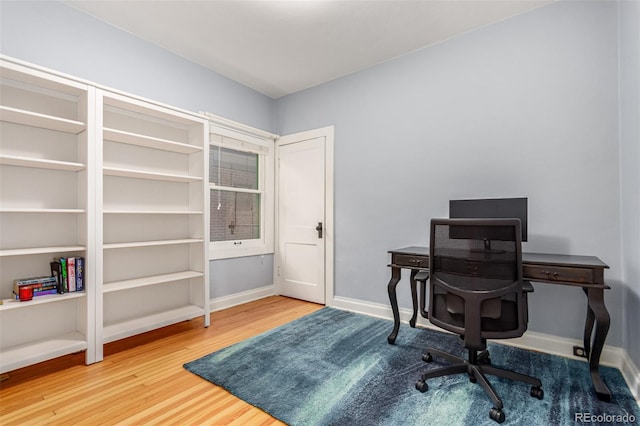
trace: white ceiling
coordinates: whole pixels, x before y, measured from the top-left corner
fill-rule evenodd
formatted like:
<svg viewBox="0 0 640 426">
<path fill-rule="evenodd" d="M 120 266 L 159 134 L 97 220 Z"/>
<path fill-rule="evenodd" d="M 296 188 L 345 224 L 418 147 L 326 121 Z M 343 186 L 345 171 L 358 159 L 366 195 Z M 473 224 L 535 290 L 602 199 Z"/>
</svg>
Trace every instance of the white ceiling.
<svg viewBox="0 0 640 426">
<path fill-rule="evenodd" d="M 279 97 L 326 82 L 450 38 L 456 35 L 524 12 L 554 0 L 315 0 L 154 0 L 65 0 L 68 4 L 86 13 L 274 98 Z"/>
</svg>

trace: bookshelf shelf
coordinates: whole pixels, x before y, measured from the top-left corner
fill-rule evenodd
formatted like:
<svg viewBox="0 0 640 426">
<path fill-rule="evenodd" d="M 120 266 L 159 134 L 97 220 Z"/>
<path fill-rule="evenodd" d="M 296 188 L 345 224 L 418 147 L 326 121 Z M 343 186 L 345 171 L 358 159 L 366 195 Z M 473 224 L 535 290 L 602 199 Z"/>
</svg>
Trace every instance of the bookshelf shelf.
<svg viewBox="0 0 640 426">
<path fill-rule="evenodd" d="M 103 293 L 106 293 L 130 289 L 140 287 L 156 285 L 176 281 L 202 277 L 204 273 L 196 271 L 185 271 L 181 272 L 158 275 L 134 279 L 104 283 Z"/>
<path fill-rule="evenodd" d="M 52 213 L 69 214 L 82 214 L 86 213 L 86 209 L 60 209 L 38 208 L 0 208 L 0 213 L 37 213 L 48 214 Z"/>
<path fill-rule="evenodd" d="M 30 248 L 8 249 L 4 249 L 0 250 L 0 257 L 13 256 L 19 256 L 41 254 L 51 254 L 82 251 L 86 250 L 86 246 L 56 246 L 52 247 L 36 247 Z"/>
<path fill-rule="evenodd" d="M 65 334 L 53 336 L 46 339 L 35 341 L 28 344 L 19 345 L 3 349 L 0 359 L 0 373 L 6 372 L 57 357 L 89 349 L 86 336 L 78 332 L 73 332 Z"/>
<path fill-rule="evenodd" d="M 194 153 L 202 150 L 202 147 L 148 136 L 128 132 L 114 129 L 104 128 L 104 139 L 107 140 L 144 147 L 173 152 L 187 154 Z"/>
<path fill-rule="evenodd" d="M 165 181 L 178 182 L 185 183 L 202 181 L 202 177 L 183 175 L 179 175 L 173 174 L 152 172 L 129 169 L 105 167 L 103 169 L 105 176 L 116 176 L 143 179 Z"/>
<path fill-rule="evenodd" d="M 105 214 L 120 215 L 181 215 L 201 215 L 205 213 L 200 210 L 196 210 L 192 211 L 188 210 L 138 210 L 140 211 L 132 210 L 104 210 L 103 213 Z"/>
<path fill-rule="evenodd" d="M 186 306 L 164 311 L 159 313 L 138 317 L 132 320 L 124 321 L 111 324 L 105 325 L 103 333 L 103 338 L 105 343 L 111 342 L 179 322 L 205 315 L 207 311 L 201 307 L 193 305 Z"/>
<path fill-rule="evenodd" d="M 103 246 L 105 250 L 113 249 L 142 247 L 161 246 L 183 244 L 203 243 L 204 239 L 177 239 L 175 240 L 168 240 L 146 241 L 141 241 L 121 243 L 110 243 Z"/>
<path fill-rule="evenodd" d="M 8 155 L 0 155 L 0 164 L 14 166 L 37 168 L 57 170 L 68 171 L 80 171 L 85 169 L 87 165 L 80 163 L 70 162 L 53 160 L 41 159 Z"/>
<path fill-rule="evenodd" d="M 2 305 L 0 305 L 0 311 L 4 311 L 14 309 L 23 309 L 43 304 L 59 302 L 77 298 L 83 298 L 87 296 L 84 292 L 71 292 L 73 293 L 57 294 L 47 295 L 34 297 L 31 301 L 22 302 L 14 299 L 4 299 Z"/>
<path fill-rule="evenodd" d="M 137 98 L 124 93 L 109 90 L 103 100 L 103 108 L 106 113 L 110 113 L 123 114 L 128 116 L 137 118 L 148 123 L 153 121 L 170 124 L 170 126 L 186 128 L 194 126 L 194 115 L 189 112 L 180 110 L 167 105 L 160 104 L 149 100 Z M 136 130 L 127 129 L 131 132 L 142 135 L 149 135 L 145 129 L 136 128 Z M 120 126 L 109 123 L 105 123 L 103 128 L 123 130 Z M 168 132 L 163 130 L 161 138 L 176 141 L 179 139 L 168 137 Z M 197 146 L 201 143 L 198 136 L 195 140 Z"/>
<path fill-rule="evenodd" d="M 47 129 L 52 130 L 75 134 L 82 132 L 86 127 L 85 123 L 58 117 L 38 113 L 26 110 L 19 109 L 6 106 L 0 106 L 0 121 Z"/>
</svg>

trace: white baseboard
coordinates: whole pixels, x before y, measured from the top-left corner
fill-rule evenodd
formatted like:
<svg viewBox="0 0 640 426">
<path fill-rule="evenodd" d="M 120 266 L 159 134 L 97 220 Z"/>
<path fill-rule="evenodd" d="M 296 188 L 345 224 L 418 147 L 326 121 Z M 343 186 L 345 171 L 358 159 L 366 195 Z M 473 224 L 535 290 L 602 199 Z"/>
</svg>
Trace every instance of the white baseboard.
<svg viewBox="0 0 640 426">
<path fill-rule="evenodd" d="M 640 405 L 640 371 L 631 359 L 626 351 L 624 351 L 624 358 L 622 366 L 620 369 L 625 380 L 629 386 L 634 396 Z"/>
<path fill-rule="evenodd" d="M 210 311 L 212 312 L 221 310 L 271 296 L 276 294 L 274 285 L 267 286 L 216 298 L 210 300 Z"/>
<path fill-rule="evenodd" d="M 531 331 L 527 331 L 524 336 L 516 339 L 500 340 L 500 344 L 508 345 L 551 354 L 587 362 L 585 358 L 573 356 L 573 346 L 583 346 L 582 341 Z M 640 372 L 627 353 L 623 348 L 605 345 L 600 360 L 601 364 L 619 369 L 635 398 L 640 402 Z M 391 308 L 388 304 L 380 304 L 342 297 L 334 297 L 332 307 L 385 319 L 393 320 L 393 314 Z M 401 323 L 408 323 L 412 315 L 412 311 L 408 309 L 399 309 Z M 427 328 L 442 330 L 434 326 L 426 319 L 418 315 L 417 325 Z"/>
</svg>

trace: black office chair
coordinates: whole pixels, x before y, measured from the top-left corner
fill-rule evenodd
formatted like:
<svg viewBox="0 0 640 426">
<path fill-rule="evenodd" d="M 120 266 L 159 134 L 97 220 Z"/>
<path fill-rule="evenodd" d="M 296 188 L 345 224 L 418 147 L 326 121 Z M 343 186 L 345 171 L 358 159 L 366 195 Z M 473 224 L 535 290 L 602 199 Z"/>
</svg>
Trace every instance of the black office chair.
<svg viewBox="0 0 640 426">
<path fill-rule="evenodd" d="M 426 372 L 416 384 L 417 390 L 424 392 L 428 390 L 427 379 L 448 375 L 467 373 L 472 383 L 479 382 L 493 402 L 489 417 L 501 424 L 504 420 L 503 402 L 485 376 L 492 375 L 531 384 L 530 396 L 540 399 L 544 398 L 540 379 L 492 366 L 486 347 L 486 339 L 512 338 L 522 336 L 527 327 L 527 288 L 523 288 L 520 220 L 516 219 L 432 219 L 430 241 L 430 275 L 428 316 L 431 323 L 449 331 L 459 334 L 468 350 L 468 360 L 430 347 L 423 356 L 424 361 L 431 362 L 434 356 L 449 360 L 453 365 Z"/>
</svg>

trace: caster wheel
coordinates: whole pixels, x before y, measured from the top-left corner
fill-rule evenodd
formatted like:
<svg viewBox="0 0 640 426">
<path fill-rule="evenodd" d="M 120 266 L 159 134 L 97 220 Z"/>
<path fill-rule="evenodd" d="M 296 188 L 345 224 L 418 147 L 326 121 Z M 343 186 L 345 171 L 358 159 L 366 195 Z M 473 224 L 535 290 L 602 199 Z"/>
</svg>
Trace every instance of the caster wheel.
<svg viewBox="0 0 640 426">
<path fill-rule="evenodd" d="M 490 418 L 498 423 L 503 423 L 505 420 L 505 416 L 503 411 L 494 407 L 494 408 L 491 409 L 489 414 Z"/>
<path fill-rule="evenodd" d="M 417 390 L 423 393 L 427 391 L 428 390 L 428 386 L 426 382 L 422 380 L 416 382 L 415 386 Z"/>
<path fill-rule="evenodd" d="M 422 355 L 422 360 L 425 362 L 429 363 L 433 361 L 433 357 L 430 352 L 429 354 L 428 352 Z"/>
<path fill-rule="evenodd" d="M 477 380 L 475 376 L 471 375 L 469 375 L 469 379 L 471 383 L 477 383 Z"/>
<path fill-rule="evenodd" d="M 544 392 L 543 389 L 537 386 L 533 386 L 531 389 L 530 394 L 531 396 L 536 398 L 540 400 L 542 400 L 544 396 Z"/>
<path fill-rule="evenodd" d="M 487 365 L 491 365 L 491 360 L 489 352 L 486 350 L 482 352 L 481 352 L 478 357 L 478 363 L 480 364 Z"/>
</svg>

